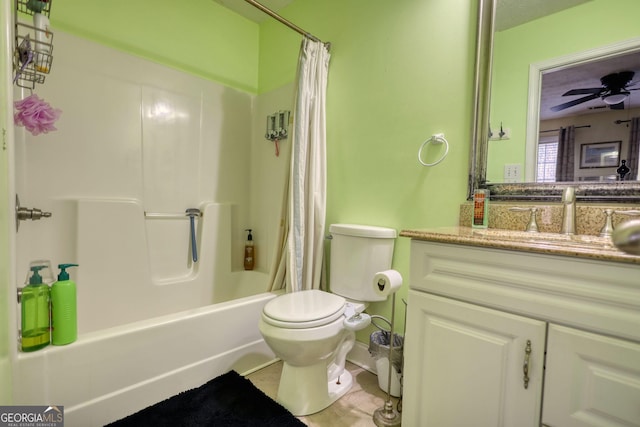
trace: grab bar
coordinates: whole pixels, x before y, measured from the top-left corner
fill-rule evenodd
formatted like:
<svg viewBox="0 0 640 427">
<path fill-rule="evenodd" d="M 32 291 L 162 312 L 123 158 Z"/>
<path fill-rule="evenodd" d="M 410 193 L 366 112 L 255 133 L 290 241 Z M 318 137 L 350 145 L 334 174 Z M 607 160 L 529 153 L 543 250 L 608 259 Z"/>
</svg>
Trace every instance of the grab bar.
<svg viewBox="0 0 640 427">
<path fill-rule="evenodd" d="M 198 261 L 196 236 L 195 227 L 195 218 L 203 215 L 200 210 L 196 208 L 189 208 L 183 213 L 172 213 L 150 212 L 144 212 L 145 218 L 154 219 L 190 219 L 190 236 L 192 259 L 194 263 Z"/>
<path fill-rule="evenodd" d="M 145 218 L 154 219 L 188 219 L 190 215 L 183 213 L 170 213 L 150 212 L 144 212 L 144 214 Z M 201 216 L 201 214 L 198 215 Z"/>
<path fill-rule="evenodd" d="M 195 217 L 200 215 L 200 210 L 196 208 L 190 208 L 186 210 L 186 214 L 190 219 L 191 241 L 192 258 L 194 263 L 198 261 L 197 252 L 196 240 L 195 227 Z"/>
</svg>

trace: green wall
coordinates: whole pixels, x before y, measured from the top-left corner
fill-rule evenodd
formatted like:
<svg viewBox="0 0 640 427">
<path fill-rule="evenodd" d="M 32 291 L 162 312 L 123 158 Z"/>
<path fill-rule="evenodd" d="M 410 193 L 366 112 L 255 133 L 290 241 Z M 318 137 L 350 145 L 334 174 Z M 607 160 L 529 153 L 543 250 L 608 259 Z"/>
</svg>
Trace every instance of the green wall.
<svg viewBox="0 0 640 427">
<path fill-rule="evenodd" d="M 280 13 L 324 41 L 331 42 L 331 56 L 327 100 L 327 147 L 328 165 L 327 224 L 339 222 L 379 225 L 399 229 L 457 225 L 459 204 L 465 201 L 469 160 L 476 1 L 464 0 L 321 0 L 297 0 Z M 288 61 L 274 60 L 283 49 L 298 51 L 299 35 L 272 21 L 261 25 L 260 91 L 269 90 L 293 79 L 295 72 L 295 57 Z M 435 167 L 428 168 L 418 164 L 417 153 L 422 141 L 441 131 L 451 144 L 447 159 Z M 403 237 L 397 240 L 393 266 L 403 274 L 405 284 L 398 297 L 406 298 L 409 279 L 409 239 Z M 389 316 L 390 303 L 372 304 L 370 312 Z M 399 330 L 403 327 L 404 310 L 398 298 Z M 369 329 L 357 335 L 360 341 L 368 342 Z"/>
<path fill-rule="evenodd" d="M 348 222 L 386 226 L 398 229 L 457 225 L 459 205 L 465 201 L 471 132 L 473 66 L 477 0 L 297 0 L 279 13 L 333 46 L 327 100 L 328 190 L 327 223 Z M 257 25 L 221 7 L 211 0 L 191 0 L 188 9 L 174 9 L 183 2 L 114 0 L 107 2 L 80 0 L 59 0 L 53 5 L 52 26 L 201 76 L 256 93 L 264 93 L 294 81 L 301 36 L 271 19 Z M 450 144 L 448 157 L 436 167 L 428 168 L 418 164 L 417 153 L 421 143 L 435 133 L 444 133 Z M 399 296 L 405 299 L 409 280 L 409 238 L 398 238 L 392 267 L 403 273 L 405 284 Z M 389 315 L 390 303 L 377 303 L 370 308 L 370 312 Z M 439 147 L 430 147 L 424 159 L 432 162 L 441 151 Z M 399 309 L 399 330 L 403 327 L 404 309 Z M 367 342 L 369 330 L 359 333 L 359 340 Z"/>
<path fill-rule="evenodd" d="M 489 159 L 487 179 L 492 182 L 503 182 L 503 164 L 508 163 L 519 163 L 524 165 L 525 152 L 526 120 L 528 105 L 529 65 L 535 63 L 577 52 L 583 51 L 640 36 L 640 25 L 637 20 L 640 15 L 640 0 L 593 0 L 592 1 L 560 12 L 495 34 L 495 53 L 494 51 L 491 121 L 493 129 L 499 128 L 501 122 L 512 131 L 512 139 L 505 141 L 490 141 L 489 146 Z"/>
<path fill-rule="evenodd" d="M 258 66 L 259 28 L 255 23 L 223 7 L 212 0 L 192 0 L 186 1 L 164 0 L 111 0 L 107 1 L 89 0 L 59 0 L 52 4 L 51 23 L 53 27 L 166 65 L 237 88 L 256 93 L 258 84 Z"/>
</svg>

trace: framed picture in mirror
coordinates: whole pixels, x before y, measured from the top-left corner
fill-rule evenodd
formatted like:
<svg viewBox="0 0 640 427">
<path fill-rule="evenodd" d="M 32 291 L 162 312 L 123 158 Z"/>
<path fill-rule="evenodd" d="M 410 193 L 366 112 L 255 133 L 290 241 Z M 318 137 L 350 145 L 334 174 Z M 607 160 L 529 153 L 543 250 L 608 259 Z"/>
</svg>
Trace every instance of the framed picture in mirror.
<svg viewBox="0 0 640 427">
<path fill-rule="evenodd" d="M 578 181 L 595 182 L 613 182 L 618 180 L 618 177 L 615 175 L 608 174 L 606 175 L 602 175 L 586 176 L 578 177 Z"/>
<path fill-rule="evenodd" d="M 581 145 L 580 166 L 581 169 L 590 168 L 597 168 L 616 167 L 619 165 L 620 155 L 621 141 L 611 141 L 609 142 L 600 142 Z"/>
</svg>

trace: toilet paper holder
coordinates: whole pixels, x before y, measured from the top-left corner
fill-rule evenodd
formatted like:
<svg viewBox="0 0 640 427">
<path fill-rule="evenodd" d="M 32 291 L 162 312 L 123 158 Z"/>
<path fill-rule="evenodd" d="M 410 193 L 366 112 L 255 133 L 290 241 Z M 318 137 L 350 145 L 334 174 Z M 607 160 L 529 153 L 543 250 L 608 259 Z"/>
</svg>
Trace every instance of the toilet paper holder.
<svg viewBox="0 0 640 427">
<path fill-rule="evenodd" d="M 401 274 L 397 271 L 392 269 L 379 272 L 375 274 L 373 282 L 374 291 L 379 297 L 383 297 L 385 298 L 399 290 L 402 285 L 403 281 Z"/>
</svg>

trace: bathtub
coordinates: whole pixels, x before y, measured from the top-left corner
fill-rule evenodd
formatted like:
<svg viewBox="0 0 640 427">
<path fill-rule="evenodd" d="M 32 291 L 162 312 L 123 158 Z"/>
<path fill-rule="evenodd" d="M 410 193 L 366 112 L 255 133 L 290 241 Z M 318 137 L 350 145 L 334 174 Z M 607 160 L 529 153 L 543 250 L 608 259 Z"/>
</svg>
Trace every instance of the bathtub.
<svg viewBox="0 0 640 427">
<path fill-rule="evenodd" d="M 196 387 L 221 374 L 233 369 L 243 375 L 273 362 L 275 357 L 258 332 L 258 319 L 265 303 L 275 297 L 276 293 L 263 292 L 259 294 L 113 327 L 80 335 L 78 341 L 66 346 L 51 346 L 33 353 L 18 353 L 14 367 L 14 403 L 29 405 L 64 405 L 65 427 L 101 426 L 183 391 Z M 241 294 L 251 290 L 241 288 L 253 285 L 250 279 L 233 289 Z"/>
</svg>

